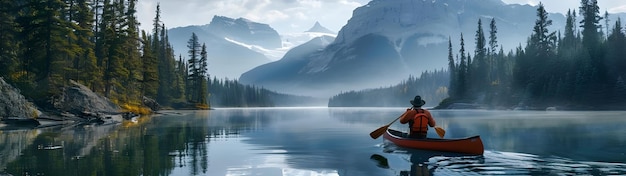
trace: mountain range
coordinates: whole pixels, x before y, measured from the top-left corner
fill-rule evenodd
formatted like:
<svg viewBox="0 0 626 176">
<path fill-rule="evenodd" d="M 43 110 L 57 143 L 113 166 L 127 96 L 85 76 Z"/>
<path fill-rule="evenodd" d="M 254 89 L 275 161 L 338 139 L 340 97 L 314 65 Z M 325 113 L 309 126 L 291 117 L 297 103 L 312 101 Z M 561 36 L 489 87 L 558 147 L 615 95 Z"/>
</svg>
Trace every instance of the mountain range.
<svg viewBox="0 0 626 176">
<path fill-rule="evenodd" d="M 208 62 L 208 71 L 211 77 L 234 79 L 238 79 L 241 74 L 253 68 L 266 63 L 280 59 L 289 49 L 306 42 L 316 37 L 325 35 L 336 36 L 335 33 L 322 26 L 318 23 L 314 24 L 312 28 L 306 32 L 280 35 L 272 28 L 267 24 L 257 23 L 244 18 L 237 18 L 237 19 L 221 16 L 214 16 L 209 24 L 197 26 L 189 26 L 173 28 L 168 30 L 170 42 L 175 50 L 177 55 L 187 58 L 187 43 L 193 32 L 197 35 L 200 42 L 207 44 Z"/>
<path fill-rule="evenodd" d="M 412 75 L 417 77 L 423 71 L 446 68 L 447 64 L 448 39 L 452 40 L 454 53 L 458 53 L 461 33 L 464 35 L 466 51 L 473 53 L 475 32 L 478 28 L 477 23 L 481 18 L 483 30 L 488 34 L 490 20 L 495 19 L 499 36 L 498 41 L 504 49 L 514 48 L 522 44 L 531 33 L 536 19 L 536 7 L 525 5 L 508 5 L 498 0 L 374 0 L 354 10 L 352 17 L 339 32 L 335 40 L 329 43 L 323 43 L 329 38 L 320 38 L 292 49 L 281 60 L 262 65 L 242 74 L 239 81 L 246 84 L 252 84 L 281 92 L 313 96 L 329 96 L 344 91 L 383 87 L 396 84 Z M 554 30 L 564 27 L 565 16 L 559 14 L 550 14 Z"/>
<path fill-rule="evenodd" d="M 316 23 L 310 30 L 295 34 L 278 34 L 268 25 L 254 22 L 241 18 L 237 19 L 215 16 L 210 24 L 202 26 L 192 26 L 170 29 L 170 37 L 184 40 L 172 42 L 177 51 L 185 46 L 191 32 L 195 32 L 201 41 L 209 42 L 209 73 L 216 75 L 226 75 L 230 78 L 238 78 L 241 83 L 254 85 L 283 93 L 310 96 L 328 97 L 343 91 L 359 90 L 394 85 L 407 78 L 411 75 L 418 76 L 424 71 L 447 68 L 448 39 L 452 40 L 453 54 L 458 55 L 462 33 L 466 52 L 473 55 L 478 20 L 482 20 L 482 27 L 488 38 L 489 30 L 489 22 L 494 18 L 497 28 L 498 43 L 506 52 L 519 46 L 524 46 L 536 20 L 537 7 L 528 5 L 506 4 L 499 0 L 372 0 L 368 4 L 354 9 L 352 17 L 337 34 Z M 553 31 L 563 30 L 565 24 L 565 15 L 550 12 L 549 17 L 553 22 L 549 29 Z"/>
</svg>

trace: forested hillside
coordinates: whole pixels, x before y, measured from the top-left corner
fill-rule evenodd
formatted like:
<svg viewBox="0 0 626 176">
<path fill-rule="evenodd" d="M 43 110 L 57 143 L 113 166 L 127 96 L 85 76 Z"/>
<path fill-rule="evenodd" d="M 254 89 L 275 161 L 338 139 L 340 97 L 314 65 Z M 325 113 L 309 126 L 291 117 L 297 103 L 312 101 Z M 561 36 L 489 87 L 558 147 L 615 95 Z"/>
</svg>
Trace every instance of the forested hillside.
<svg viewBox="0 0 626 176">
<path fill-rule="evenodd" d="M 72 1 L 52 0 L 41 1 L 25 0 L 10 1 L 2 0 L 0 5 L 0 77 L 20 89 L 26 97 L 45 109 L 72 79 L 88 87 L 93 91 L 108 98 L 119 105 L 141 106 L 143 97 L 155 99 L 161 106 L 169 107 L 203 109 L 209 108 L 210 84 L 209 77 L 212 70 L 207 70 L 208 60 L 212 53 L 206 53 L 209 46 L 200 42 L 195 34 L 189 35 L 187 48 L 178 48 L 186 51 L 187 56 L 175 56 L 165 25 L 161 21 L 160 6 L 157 6 L 152 31 L 139 31 L 136 13 L 137 0 L 76 0 Z M 231 101 L 231 97 L 261 97 L 270 94 L 257 89 L 244 95 L 231 95 L 240 92 L 214 88 L 222 91 L 213 93 L 217 98 Z M 271 102 L 236 104 L 242 102 L 228 102 L 230 106 L 272 106 Z M 243 86 L 238 84 L 227 89 Z"/>
<path fill-rule="evenodd" d="M 529 38 L 526 46 L 521 46 L 505 55 L 501 49 L 496 53 L 497 43 L 496 37 L 497 29 L 492 19 L 490 26 L 489 40 L 487 44 L 480 19 L 478 22 L 478 28 L 475 36 L 476 48 L 472 61 L 470 54 L 465 52 L 462 34 L 460 50 L 455 60 L 451 44 L 449 51 L 449 67 L 451 71 L 450 98 L 442 103 L 442 108 L 455 102 L 473 102 L 495 107 L 516 107 L 524 109 L 542 109 L 553 106 L 563 109 L 624 109 L 626 102 L 626 85 L 624 81 L 626 74 L 626 37 L 620 19 L 616 20 L 611 27 L 608 13 L 601 14 L 596 0 L 581 0 L 581 5 L 578 11 L 572 10 L 567 13 L 567 20 L 563 31 L 549 31 L 548 27 L 553 24 L 541 3 L 538 7 L 536 25 L 532 28 L 532 34 Z"/>
<path fill-rule="evenodd" d="M 118 104 L 138 104 L 143 96 L 155 99 L 160 103 L 167 105 L 174 101 L 185 101 L 183 95 L 185 78 L 178 74 L 187 70 L 181 63 L 177 63 L 160 18 L 159 8 L 154 19 L 154 28 L 152 32 L 139 31 L 135 6 L 138 0 L 85 0 L 67 1 L 55 0 L 39 1 L 22 0 L 18 1 L 2 1 L 0 5 L 0 19 L 2 19 L 0 27 L 0 58 L 1 68 L 0 75 L 21 89 L 23 93 L 39 105 L 44 107 L 50 96 L 56 95 L 63 86 L 67 85 L 69 80 L 74 80 L 107 97 Z"/>
<path fill-rule="evenodd" d="M 426 106 L 437 106 L 444 98 L 448 97 L 448 91 L 449 75 L 448 71 L 440 70 L 439 71 L 425 72 L 418 78 L 411 76 L 406 80 L 394 86 L 383 88 L 344 92 L 330 98 L 328 105 L 330 107 L 410 107 L 409 99 L 411 100 L 417 95 L 421 95 L 426 102 Z"/>
</svg>

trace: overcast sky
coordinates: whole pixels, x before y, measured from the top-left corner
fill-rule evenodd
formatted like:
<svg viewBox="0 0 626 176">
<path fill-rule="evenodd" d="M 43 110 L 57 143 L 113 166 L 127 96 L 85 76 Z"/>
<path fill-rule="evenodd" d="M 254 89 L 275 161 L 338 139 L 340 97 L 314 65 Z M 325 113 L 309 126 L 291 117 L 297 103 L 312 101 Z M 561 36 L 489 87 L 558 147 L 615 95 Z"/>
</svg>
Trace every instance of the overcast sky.
<svg viewBox="0 0 626 176">
<path fill-rule="evenodd" d="M 367 4 L 368 0 L 140 0 L 138 7 L 138 18 L 141 24 L 141 29 L 150 31 L 156 8 L 158 1 L 161 6 L 161 21 L 169 28 L 193 25 L 203 25 L 209 23 L 214 15 L 218 15 L 233 18 L 243 17 L 253 21 L 268 24 L 280 33 L 286 33 L 301 32 L 309 29 L 317 21 L 331 30 L 338 32 L 347 22 L 355 8 Z M 543 0 L 542 2 L 548 12 L 558 12 L 563 13 L 570 9 L 578 9 L 580 2 L 579 0 Z M 601 12 L 608 11 L 609 13 L 622 12 L 626 12 L 626 0 L 598 0 Z M 506 3 L 513 3 L 537 5 L 540 0 L 502 0 Z"/>
</svg>

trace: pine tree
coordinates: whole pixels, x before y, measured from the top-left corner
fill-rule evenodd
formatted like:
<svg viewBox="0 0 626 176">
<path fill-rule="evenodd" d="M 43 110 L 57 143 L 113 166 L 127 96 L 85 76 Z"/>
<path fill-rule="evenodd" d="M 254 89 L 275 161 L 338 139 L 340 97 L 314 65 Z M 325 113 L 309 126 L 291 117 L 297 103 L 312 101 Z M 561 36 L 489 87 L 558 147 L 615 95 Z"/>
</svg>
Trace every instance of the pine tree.
<svg viewBox="0 0 626 176">
<path fill-rule="evenodd" d="M 152 98 L 156 98 L 159 86 L 158 62 L 156 57 L 154 56 L 154 52 L 152 51 L 151 40 L 144 31 L 142 34 L 142 54 L 143 52 L 142 59 L 143 67 L 142 72 L 143 70 L 142 77 L 142 95 Z"/>
<path fill-rule="evenodd" d="M 175 73 L 174 80 L 175 78 L 174 84 L 172 98 L 179 101 L 184 100 L 185 92 L 185 80 L 187 77 L 187 69 L 184 62 L 181 55 L 180 57 L 179 55 L 179 59 L 180 60 L 176 61 Z"/>
<path fill-rule="evenodd" d="M 76 0 L 76 12 L 75 21 L 77 25 L 75 30 L 76 40 L 76 44 L 81 47 L 74 62 L 74 70 L 77 71 L 75 80 L 89 87 L 94 91 L 102 85 L 100 78 L 102 77 L 102 73 L 97 64 L 97 59 L 95 55 L 95 44 L 92 39 L 94 36 L 94 21 L 93 17 L 95 14 L 93 10 L 89 7 L 89 3 L 85 0 Z"/>
<path fill-rule="evenodd" d="M 490 52 L 491 54 L 495 54 L 497 49 L 499 46 L 497 40 L 497 28 L 495 18 L 492 18 L 491 22 L 490 23 L 489 42 Z"/>
<path fill-rule="evenodd" d="M 471 73 L 472 77 L 470 86 L 473 94 L 482 94 L 481 90 L 482 91 L 486 91 L 488 87 L 488 84 L 491 80 L 488 75 L 489 67 L 487 61 L 487 51 L 488 53 L 486 39 L 483 30 L 482 25 L 482 21 L 480 18 L 478 21 L 478 28 L 475 35 L 475 41 L 476 47 L 474 57 L 474 64 L 475 66 L 471 69 Z"/>
<path fill-rule="evenodd" d="M 199 98 L 198 96 L 198 101 L 201 105 L 205 105 L 208 104 L 207 99 L 208 95 L 207 90 L 208 92 L 207 77 L 208 77 L 207 72 L 207 63 L 208 57 L 207 55 L 206 44 L 203 44 L 202 47 L 200 54 L 199 66 L 200 66 L 198 73 L 197 80 L 200 84 L 198 85 L 196 89 L 198 92 Z"/>
<path fill-rule="evenodd" d="M 537 98 L 542 96 L 542 90 L 546 85 L 544 84 L 549 84 L 549 79 L 547 76 L 552 75 L 550 68 L 554 63 L 556 36 L 555 32 L 549 32 L 548 27 L 552 24 L 552 20 L 548 19 L 548 15 L 542 3 L 540 3 L 537 9 L 537 16 L 538 18 L 535 23 L 532 34 L 526 48 L 526 53 L 528 57 L 524 58 L 522 62 L 519 66 L 523 70 L 521 74 L 526 74 L 526 80 L 518 80 L 529 89 L 525 90 L 530 98 Z"/>
<path fill-rule="evenodd" d="M 460 44 L 461 46 L 459 52 L 461 55 L 459 64 L 458 75 L 458 80 L 457 86 L 458 84 L 458 89 L 457 91 L 460 99 L 466 98 L 467 87 L 467 80 L 466 78 L 469 64 L 466 63 L 466 59 L 465 52 L 463 34 L 461 34 Z"/>
<path fill-rule="evenodd" d="M 626 46 L 626 34 L 624 34 L 623 29 L 621 25 L 621 19 L 618 18 L 616 21 L 611 33 L 608 38 L 606 48 L 606 56 L 607 64 L 606 66 L 608 75 L 613 77 L 617 77 L 623 75 L 626 73 L 623 68 L 626 67 L 626 52 L 624 49 Z"/>
<path fill-rule="evenodd" d="M 501 77 L 500 72 L 502 68 L 502 55 L 498 55 L 496 52 L 499 45 L 498 46 L 497 37 L 497 28 L 495 18 L 492 18 L 491 23 L 490 21 L 489 42 L 489 46 L 490 50 L 488 55 L 488 59 L 489 58 L 487 63 L 489 67 L 489 71 L 488 72 L 490 76 L 490 81 L 494 81 L 499 82 Z"/>
<path fill-rule="evenodd" d="M 156 15 L 153 21 L 153 27 L 152 46 L 154 55 L 157 59 L 158 63 L 158 85 L 157 97 L 156 99 L 160 104 L 168 106 L 174 101 L 175 97 L 183 97 L 179 94 L 176 94 L 176 87 L 171 84 L 176 82 L 176 64 L 174 52 L 169 40 L 167 32 L 165 25 L 161 23 L 160 18 L 160 5 L 157 4 Z"/>
<path fill-rule="evenodd" d="M 575 20 L 576 22 L 575 15 L 575 11 L 573 12 L 572 13 L 569 9 L 566 15 L 566 25 L 564 31 L 564 35 L 562 39 L 562 42 L 559 43 L 560 52 L 569 52 L 568 50 L 574 48 L 576 44 L 575 27 Z"/>
<path fill-rule="evenodd" d="M 581 0 L 581 6 L 579 12 L 583 18 L 580 23 L 582 28 L 582 49 L 584 53 L 580 54 L 581 56 L 581 69 L 588 69 L 586 70 L 580 70 L 591 74 L 585 74 L 585 76 L 590 76 L 590 89 L 599 92 L 609 92 L 604 84 L 611 81 L 603 70 L 607 70 L 605 63 L 605 58 L 603 48 L 603 37 L 599 29 L 601 29 L 600 20 L 603 20 L 600 16 L 599 8 L 596 0 Z M 606 98 L 596 93 L 592 93 L 588 95 L 588 103 L 600 103 Z M 582 64 L 588 64 L 591 66 L 583 66 Z"/>
<path fill-rule="evenodd" d="M 141 55 L 140 53 L 141 47 L 138 25 L 139 23 L 136 18 L 136 0 L 119 0 L 118 8 L 118 12 L 120 15 L 120 22 L 125 28 L 121 31 L 123 46 L 125 50 L 123 61 L 122 61 L 127 74 L 123 78 L 123 82 L 125 89 L 123 98 L 126 99 L 125 102 L 131 102 L 137 104 L 142 98 L 141 82 L 143 74 L 143 65 Z M 124 6 L 126 2 L 128 6 Z"/>
<path fill-rule="evenodd" d="M 580 22 L 581 26 L 579 27 L 583 27 L 582 35 L 583 39 L 583 45 L 590 53 L 592 57 L 594 57 L 599 54 L 599 48 L 601 40 L 601 34 L 598 30 L 600 27 L 599 22 L 603 19 L 599 15 L 599 7 L 597 4 L 597 0 L 581 0 L 581 6 L 579 11 L 583 18 Z"/>
<path fill-rule="evenodd" d="M 197 89 L 201 84 L 198 79 L 201 75 L 200 74 L 200 66 L 201 68 L 200 57 L 201 47 L 197 35 L 193 32 L 192 35 L 188 42 L 187 46 L 189 50 L 188 49 L 189 58 L 187 63 L 190 65 L 188 65 L 189 71 L 187 89 L 187 96 L 188 100 L 195 103 L 199 103 L 198 101 L 199 93 Z"/>
<path fill-rule="evenodd" d="M 22 58 L 21 65 L 25 75 L 26 81 L 36 83 L 26 87 L 34 88 L 46 91 L 25 90 L 35 98 L 58 92 L 58 88 L 62 86 L 65 82 L 63 80 L 67 73 L 65 66 L 70 64 L 70 60 L 75 54 L 77 47 L 68 41 L 75 40 L 71 28 L 71 24 L 66 17 L 68 10 L 66 4 L 59 0 L 48 0 L 44 1 L 25 1 L 23 6 L 20 9 L 19 16 L 16 20 L 17 24 L 21 27 L 20 36 L 23 42 L 19 57 Z"/>
<path fill-rule="evenodd" d="M 609 27 L 610 29 L 609 25 L 610 21 L 609 19 L 609 15 L 608 11 L 605 11 L 604 17 L 605 25 L 606 32 L 605 36 L 606 34 L 606 39 L 608 39 L 609 34 L 610 36 L 609 31 Z"/>
<path fill-rule="evenodd" d="M 448 92 L 450 97 L 454 97 L 455 98 L 458 96 L 456 92 L 458 88 L 457 87 L 457 80 L 456 65 L 454 61 L 452 46 L 451 39 L 449 36 L 448 49 L 448 68 L 450 76 L 449 90 Z"/>
</svg>

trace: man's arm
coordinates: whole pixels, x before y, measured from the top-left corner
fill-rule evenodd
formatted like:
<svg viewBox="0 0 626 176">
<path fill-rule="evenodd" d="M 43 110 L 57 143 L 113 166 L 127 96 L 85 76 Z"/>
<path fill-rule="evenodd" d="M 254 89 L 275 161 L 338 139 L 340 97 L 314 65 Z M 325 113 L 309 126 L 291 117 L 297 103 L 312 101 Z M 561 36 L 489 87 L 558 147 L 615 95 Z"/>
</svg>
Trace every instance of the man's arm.
<svg viewBox="0 0 626 176">
<path fill-rule="evenodd" d="M 428 119 L 428 123 L 430 127 L 434 127 L 436 126 L 436 122 L 429 111 L 425 110 L 425 113 Z"/>
<path fill-rule="evenodd" d="M 402 116 L 400 119 L 400 123 L 403 124 L 405 124 L 412 120 L 412 119 L 414 116 L 416 112 L 415 111 L 411 109 L 407 109 L 407 110 Z"/>
</svg>

